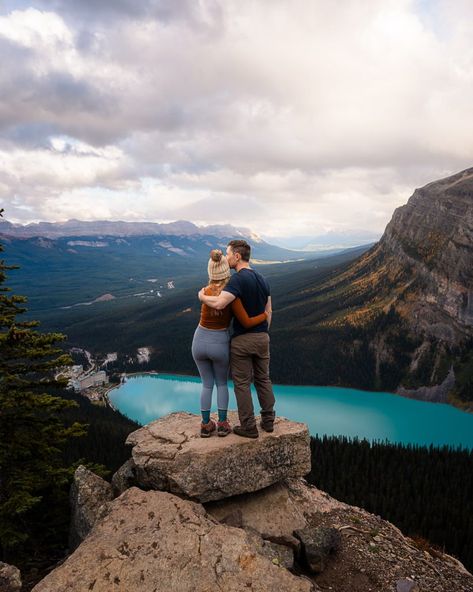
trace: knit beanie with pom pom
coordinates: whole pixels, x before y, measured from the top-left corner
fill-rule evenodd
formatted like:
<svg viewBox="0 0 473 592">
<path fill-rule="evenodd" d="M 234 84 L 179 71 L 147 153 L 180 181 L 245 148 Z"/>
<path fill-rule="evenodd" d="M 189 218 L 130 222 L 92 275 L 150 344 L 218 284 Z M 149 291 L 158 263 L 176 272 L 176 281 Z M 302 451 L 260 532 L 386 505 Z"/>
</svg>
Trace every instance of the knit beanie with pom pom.
<svg viewBox="0 0 473 592">
<path fill-rule="evenodd" d="M 210 258 L 208 264 L 208 275 L 210 280 L 222 280 L 230 277 L 230 270 L 228 262 L 226 258 L 220 250 L 215 249 L 210 252 Z"/>
</svg>

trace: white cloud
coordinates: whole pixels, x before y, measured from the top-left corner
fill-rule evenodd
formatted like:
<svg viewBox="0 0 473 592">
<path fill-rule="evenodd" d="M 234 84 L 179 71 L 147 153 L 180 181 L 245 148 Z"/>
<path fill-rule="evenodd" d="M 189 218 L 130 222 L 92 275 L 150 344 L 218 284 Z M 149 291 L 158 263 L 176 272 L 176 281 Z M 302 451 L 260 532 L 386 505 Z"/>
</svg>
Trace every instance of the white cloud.
<svg viewBox="0 0 473 592">
<path fill-rule="evenodd" d="M 32 7 L 0 15 L 0 48 L 6 56 L 0 76 L 4 99 L 0 98 L 0 129 L 4 130 L 0 151 L 0 198 L 7 211 L 10 202 L 15 220 L 60 219 L 70 216 L 123 218 L 123 211 L 132 219 L 191 218 L 199 222 L 234 222 L 268 234 L 315 233 L 331 228 L 364 228 L 381 232 L 396 207 L 406 202 L 415 187 L 471 165 L 473 124 L 470 113 L 473 96 L 472 5 L 467 2 L 396 0 L 333 3 L 326 0 L 250 2 L 203 0 L 198 3 L 183 2 L 106 3 L 96 12 L 89 5 L 55 1 L 47 11 Z"/>
</svg>

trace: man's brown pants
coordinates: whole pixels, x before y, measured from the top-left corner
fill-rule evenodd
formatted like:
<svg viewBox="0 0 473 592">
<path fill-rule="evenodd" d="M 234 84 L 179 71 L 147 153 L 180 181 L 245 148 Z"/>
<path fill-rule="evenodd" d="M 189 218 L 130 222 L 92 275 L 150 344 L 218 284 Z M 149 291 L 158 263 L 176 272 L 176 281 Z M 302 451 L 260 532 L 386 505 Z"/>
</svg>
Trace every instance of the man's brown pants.
<svg viewBox="0 0 473 592">
<path fill-rule="evenodd" d="M 259 402 L 261 407 L 261 419 L 264 425 L 272 425 L 275 416 L 274 407 L 275 399 L 269 374 L 269 363 L 270 359 L 269 346 L 269 334 L 265 332 L 249 332 L 231 339 L 231 369 L 240 422 L 241 426 L 246 430 L 252 430 L 256 429 L 254 410 L 251 393 L 251 382 L 253 381 L 255 385 Z"/>
</svg>

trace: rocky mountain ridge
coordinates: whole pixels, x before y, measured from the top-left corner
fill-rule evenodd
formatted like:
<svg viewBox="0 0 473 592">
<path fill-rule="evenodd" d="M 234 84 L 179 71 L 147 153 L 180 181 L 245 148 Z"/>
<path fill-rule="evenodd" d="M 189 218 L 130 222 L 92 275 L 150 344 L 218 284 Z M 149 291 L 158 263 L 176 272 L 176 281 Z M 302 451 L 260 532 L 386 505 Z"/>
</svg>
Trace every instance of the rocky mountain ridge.
<svg viewBox="0 0 473 592">
<path fill-rule="evenodd" d="M 406 205 L 395 210 L 393 217 L 373 255 L 378 250 L 383 253 L 388 263 L 399 270 L 403 267 L 412 267 L 413 283 L 406 287 L 404 303 L 397 307 L 417 331 L 455 345 L 473 334 L 473 167 L 450 177 L 429 184 L 416 190 Z M 417 300 L 405 296 L 414 293 L 418 296 Z"/>
<path fill-rule="evenodd" d="M 257 243 L 263 240 L 249 228 L 236 227 L 229 224 L 223 225 L 217 225 L 199 226 L 189 221 L 183 220 L 166 223 L 115 221 L 104 220 L 90 221 L 84 221 L 72 219 L 64 222 L 44 222 L 32 223 L 24 225 L 11 223 L 5 220 L 0 220 L 0 234 L 11 237 L 24 238 L 40 237 L 53 238 L 79 236 L 98 236 L 103 235 L 124 237 L 129 236 L 172 235 L 178 236 L 209 235 L 223 238 L 231 236 L 245 238 Z"/>
<path fill-rule="evenodd" d="M 359 508 L 342 503 L 305 482 L 303 476 L 310 458 L 307 427 L 278 417 L 273 434 L 261 433 L 258 440 L 244 440 L 232 434 L 226 438 L 199 439 L 198 433 L 199 417 L 188 413 L 174 413 L 153 422 L 129 435 L 133 456 L 115 475 L 111 485 L 83 467 L 77 469 L 71 493 L 73 510 L 71 554 L 34 587 L 33 592 L 104 590 L 148 592 L 164 590 L 204 592 L 213 589 L 229 591 L 255 590 L 359 592 L 467 592 L 473 590 L 473 577 L 458 560 L 432 549 L 421 549 L 390 523 Z M 209 472 L 208 461 L 217 459 Z"/>
<path fill-rule="evenodd" d="M 354 262 L 344 274 L 333 278 L 325 285 L 333 287 L 352 278 L 354 291 L 370 288 L 371 306 L 386 309 L 393 305 L 416 333 L 440 339 L 451 344 L 457 344 L 466 338 L 473 336 L 473 167 L 446 179 L 431 183 L 415 191 L 407 204 L 396 209 L 379 242 Z M 365 307 L 360 307 L 359 318 L 369 314 Z"/>
</svg>

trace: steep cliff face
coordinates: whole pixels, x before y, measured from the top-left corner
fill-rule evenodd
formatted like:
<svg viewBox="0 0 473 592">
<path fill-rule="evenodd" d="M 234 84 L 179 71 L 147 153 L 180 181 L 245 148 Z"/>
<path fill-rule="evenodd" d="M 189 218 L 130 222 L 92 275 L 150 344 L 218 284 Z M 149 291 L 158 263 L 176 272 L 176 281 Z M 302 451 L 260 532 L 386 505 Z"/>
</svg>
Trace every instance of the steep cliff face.
<svg viewBox="0 0 473 592">
<path fill-rule="evenodd" d="M 360 307 L 354 316 L 361 319 L 380 307 L 386 310 L 392 303 L 415 333 L 440 339 L 452 345 L 457 345 L 468 337 L 473 335 L 473 168 L 446 179 L 431 183 L 420 189 L 416 189 L 407 204 L 396 209 L 380 241 L 343 273 L 331 279 L 327 286 L 340 286 L 351 282 L 352 294 L 365 294 L 367 307 Z"/>
<path fill-rule="evenodd" d="M 405 304 L 397 303 L 397 307 L 415 331 L 424 333 L 452 344 L 457 344 L 473 333 L 473 167 L 446 179 L 431 183 L 420 189 L 416 190 L 406 205 L 396 209 L 393 216 L 376 248 L 388 264 L 399 269 L 409 269 L 413 281 L 406 293 Z"/>
<path fill-rule="evenodd" d="M 340 383 L 367 388 L 385 389 L 427 400 L 445 401 L 457 390 L 463 401 L 473 400 L 473 390 L 469 394 L 470 386 L 458 385 L 457 375 L 462 375 L 465 382 L 472 373 L 471 360 L 464 358 L 473 340 L 473 168 L 415 190 L 406 205 L 396 209 L 380 241 L 350 265 L 338 270 L 323 281 L 303 289 L 284 311 L 286 319 L 292 314 L 291 322 L 297 323 L 296 315 L 291 312 L 296 308 L 313 329 L 314 358 L 320 357 L 332 339 L 338 344 L 338 349 L 365 364 L 365 380 L 361 384 L 360 375 L 348 374 L 344 367 L 340 372 Z M 316 332 L 327 331 L 317 344 Z"/>
</svg>

